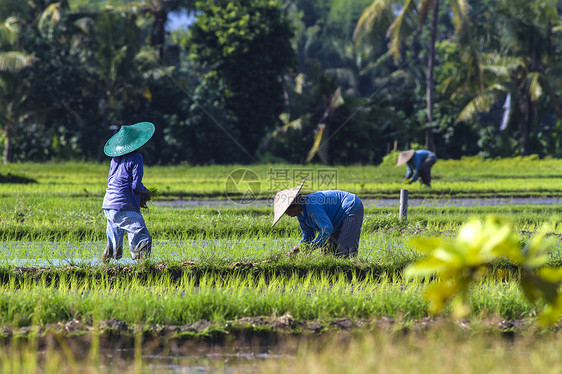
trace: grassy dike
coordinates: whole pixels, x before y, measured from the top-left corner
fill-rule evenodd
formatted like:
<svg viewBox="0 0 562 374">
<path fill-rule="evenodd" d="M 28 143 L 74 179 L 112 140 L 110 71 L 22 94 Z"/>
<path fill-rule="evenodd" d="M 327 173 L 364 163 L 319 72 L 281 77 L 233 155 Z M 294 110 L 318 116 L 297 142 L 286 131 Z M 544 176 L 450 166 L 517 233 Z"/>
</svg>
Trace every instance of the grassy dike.
<svg viewBox="0 0 562 374">
<path fill-rule="evenodd" d="M 225 191 L 234 192 L 228 185 L 228 175 L 239 169 L 247 169 L 254 173 L 260 185 L 258 197 L 264 199 L 271 198 L 280 186 L 291 187 L 299 183 L 305 173 L 310 183 L 304 186 L 304 192 L 310 192 L 314 189 L 338 188 L 355 193 L 364 198 L 397 198 L 399 189 L 408 185 L 402 183 L 405 173 L 405 167 L 394 167 L 394 159 L 390 158 L 380 165 L 361 165 L 341 166 L 273 164 L 209 166 L 145 166 L 144 185 L 157 187 L 162 199 L 226 199 Z M 541 160 L 533 156 L 491 160 L 482 160 L 476 156 L 458 160 L 438 160 L 432 171 L 434 181 L 431 190 L 416 184 L 408 186 L 411 197 L 427 198 L 448 197 L 561 197 L 562 193 L 559 188 L 562 177 L 562 161 L 550 158 Z M 102 164 L 73 162 L 37 164 L 30 163 L 5 165 L 0 166 L 0 196 L 21 197 L 44 195 L 68 197 L 102 197 L 105 189 L 109 162 Z M 325 172 L 334 176 L 335 185 L 320 179 L 319 175 Z"/>
</svg>

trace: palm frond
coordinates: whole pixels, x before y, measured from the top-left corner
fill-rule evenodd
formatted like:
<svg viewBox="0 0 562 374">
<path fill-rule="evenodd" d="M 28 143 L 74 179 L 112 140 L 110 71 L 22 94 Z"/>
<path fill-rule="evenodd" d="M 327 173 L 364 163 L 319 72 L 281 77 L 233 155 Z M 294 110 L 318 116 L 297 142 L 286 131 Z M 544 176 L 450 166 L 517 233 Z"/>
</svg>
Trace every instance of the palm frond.
<svg viewBox="0 0 562 374">
<path fill-rule="evenodd" d="M 494 76 L 500 78 L 508 78 L 511 70 L 508 67 L 499 65 L 483 65 L 483 68 L 484 72 L 489 73 Z"/>
<path fill-rule="evenodd" d="M 158 52 L 155 48 L 151 47 L 144 47 L 139 50 L 139 51 L 135 56 L 135 61 L 143 65 L 153 65 L 158 64 Z"/>
<path fill-rule="evenodd" d="M 407 0 L 406 1 L 400 13 L 395 19 L 391 25 L 388 30 L 387 35 L 390 39 L 389 50 L 397 59 L 400 54 L 400 45 L 403 39 L 401 38 L 403 31 L 402 29 L 405 17 L 410 14 L 413 10 L 413 1 Z"/>
<path fill-rule="evenodd" d="M 143 47 L 135 56 L 135 60 L 139 65 L 139 69 L 142 73 L 143 78 L 147 79 L 151 78 L 154 79 L 158 79 L 172 73 L 175 67 L 171 66 L 165 67 L 160 64 L 158 58 L 158 52 L 155 48 L 151 47 Z"/>
<path fill-rule="evenodd" d="M 455 123 L 466 121 L 473 119 L 478 113 L 488 112 L 493 104 L 500 99 L 500 94 L 506 91 L 506 90 L 503 86 L 499 85 L 494 85 L 489 87 L 486 91 L 472 99 L 461 111 L 457 117 Z"/>
<path fill-rule="evenodd" d="M 362 13 L 358 21 L 355 29 L 353 34 L 353 38 L 357 39 L 372 31 L 375 25 L 385 12 L 391 9 L 392 2 L 387 0 L 374 0 Z"/>
<path fill-rule="evenodd" d="M 0 45 L 9 45 L 13 44 L 17 41 L 19 33 L 19 19 L 14 17 L 10 17 L 0 23 Z"/>
<path fill-rule="evenodd" d="M 101 9 L 105 11 L 108 11 L 116 13 L 131 14 L 138 14 L 147 10 L 150 8 L 147 4 L 140 2 L 135 2 L 117 6 L 103 6 Z"/>
<path fill-rule="evenodd" d="M 539 100 L 543 93 L 543 90 L 540 82 L 539 81 L 540 74 L 535 72 L 533 72 L 528 74 L 529 89 L 529 93 L 532 101 L 535 102 Z"/>
<path fill-rule="evenodd" d="M 58 25 L 62 18 L 62 8 L 61 3 L 52 3 L 43 11 L 39 19 L 38 24 L 39 29 L 53 28 Z"/>
<path fill-rule="evenodd" d="M 142 72 L 142 75 L 144 79 L 153 79 L 155 80 L 160 79 L 171 74 L 172 74 L 176 67 L 172 66 L 168 66 L 166 67 L 159 67 L 150 69 Z"/>
<path fill-rule="evenodd" d="M 313 145 L 308 154 L 305 162 L 306 164 L 310 163 L 310 162 L 318 152 L 322 143 L 322 139 L 326 125 L 324 124 L 319 124 L 318 127 L 316 136 Z"/>
<path fill-rule="evenodd" d="M 525 65 L 525 62 L 519 57 L 507 56 L 496 53 L 483 53 L 481 57 L 483 67 L 490 69 L 494 67 L 502 67 L 509 70 L 513 70 Z"/>
<path fill-rule="evenodd" d="M 461 31 L 464 28 L 469 24 L 468 14 L 469 10 L 469 6 L 467 0 L 449 0 L 449 2 L 453 12 L 453 23 L 457 32 Z"/>
<path fill-rule="evenodd" d="M 82 17 L 73 22 L 72 24 L 84 34 L 86 35 L 90 34 L 90 31 L 93 23 L 93 19 L 88 17 Z"/>
<path fill-rule="evenodd" d="M 303 119 L 302 118 L 298 118 L 294 120 L 284 124 L 284 125 L 274 131 L 270 136 L 271 139 L 278 139 L 282 134 L 286 134 L 289 130 L 301 130 L 302 128 Z"/>
<path fill-rule="evenodd" d="M 12 51 L 7 52 L 0 52 L 0 71 L 17 72 L 21 71 L 23 69 L 32 65 L 36 58 L 32 55 L 27 54 L 22 52 Z"/>
</svg>

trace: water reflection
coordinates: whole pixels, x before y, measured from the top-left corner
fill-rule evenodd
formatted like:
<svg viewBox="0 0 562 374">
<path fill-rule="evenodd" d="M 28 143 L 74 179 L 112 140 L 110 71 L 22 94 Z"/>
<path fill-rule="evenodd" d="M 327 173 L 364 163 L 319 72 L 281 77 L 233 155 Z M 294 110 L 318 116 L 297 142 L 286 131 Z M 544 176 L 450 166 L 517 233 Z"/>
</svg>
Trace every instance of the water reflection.
<svg viewBox="0 0 562 374">
<path fill-rule="evenodd" d="M 143 372 L 168 374 L 177 373 L 188 373 L 192 374 L 217 373 L 237 374 L 244 373 L 257 373 L 261 365 L 270 360 L 279 360 L 294 359 L 296 354 L 293 350 L 285 348 L 281 345 L 276 346 L 262 345 L 263 346 L 230 347 L 218 346 L 211 348 L 195 349 L 189 354 L 170 353 L 172 354 L 157 353 L 143 354 L 142 359 Z M 101 352 L 105 362 L 102 369 L 113 372 L 117 369 L 135 366 L 135 349 L 121 349 L 112 351 Z"/>
</svg>

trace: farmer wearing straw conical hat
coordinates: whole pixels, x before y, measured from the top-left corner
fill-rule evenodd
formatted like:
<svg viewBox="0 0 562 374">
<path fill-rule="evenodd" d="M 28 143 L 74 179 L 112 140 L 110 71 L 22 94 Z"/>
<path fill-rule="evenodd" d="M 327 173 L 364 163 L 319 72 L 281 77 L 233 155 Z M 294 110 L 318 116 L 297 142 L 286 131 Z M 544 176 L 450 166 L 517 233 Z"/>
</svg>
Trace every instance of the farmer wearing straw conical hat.
<svg viewBox="0 0 562 374">
<path fill-rule="evenodd" d="M 433 152 L 426 150 L 420 150 L 416 151 L 412 150 L 404 151 L 399 153 L 399 157 L 396 166 L 399 166 L 406 163 L 407 165 L 407 172 L 404 181 L 409 184 L 419 179 L 420 184 L 424 184 L 428 187 L 431 187 L 431 169 L 437 160 L 436 156 Z"/>
<path fill-rule="evenodd" d="M 281 191 L 275 195 L 274 204 L 274 220 L 272 227 L 276 224 L 284 213 L 292 217 L 297 217 L 302 233 L 301 241 L 286 255 L 298 254 L 300 245 L 309 245 L 312 249 L 322 248 L 324 253 L 331 253 L 338 257 L 349 258 L 357 255 L 364 212 L 362 201 L 354 194 L 338 190 L 319 191 L 305 196 L 299 194 L 305 180 L 298 187 Z"/>
<path fill-rule="evenodd" d="M 122 250 L 124 235 L 127 231 L 131 256 L 133 260 L 149 257 L 151 253 L 152 238 L 147 228 L 140 209 L 150 198 L 153 193 L 142 184 L 143 172 L 143 158 L 137 150 L 145 144 L 154 135 L 155 127 L 151 122 L 142 122 L 131 125 L 123 125 L 118 132 L 109 139 L 105 145 L 104 150 L 105 154 L 112 157 L 108 178 L 108 184 L 103 203 L 103 208 L 107 221 L 107 235 L 108 243 L 102 255 L 102 261 L 106 262 L 112 259 L 119 260 L 122 256 Z"/>
</svg>

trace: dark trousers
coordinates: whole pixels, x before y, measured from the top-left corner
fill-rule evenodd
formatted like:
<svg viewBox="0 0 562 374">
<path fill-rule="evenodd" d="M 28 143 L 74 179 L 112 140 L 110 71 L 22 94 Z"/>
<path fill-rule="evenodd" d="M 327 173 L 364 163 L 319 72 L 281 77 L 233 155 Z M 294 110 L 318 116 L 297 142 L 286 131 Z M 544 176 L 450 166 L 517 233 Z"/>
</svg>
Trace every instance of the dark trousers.
<svg viewBox="0 0 562 374">
<path fill-rule="evenodd" d="M 431 187 L 431 169 L 437 160 L 436 157 L 432 156 L 428 156 L 421 164 L 419 168 L 419 180 L 420 184 L 424 184 L 429 187 Z"/>
<path fill-rule="evenodd" d="M 332 254 L 338 257 L 349 258 L 356 257 L 358 252 L 359 242 L 364 214 L 364 208 L 362 202 L 351 214 L 344 218 L 340 229 L 332 234 L 326 243 L 323 249 L 323 253 L 328 254 Z"/>
</svg>

